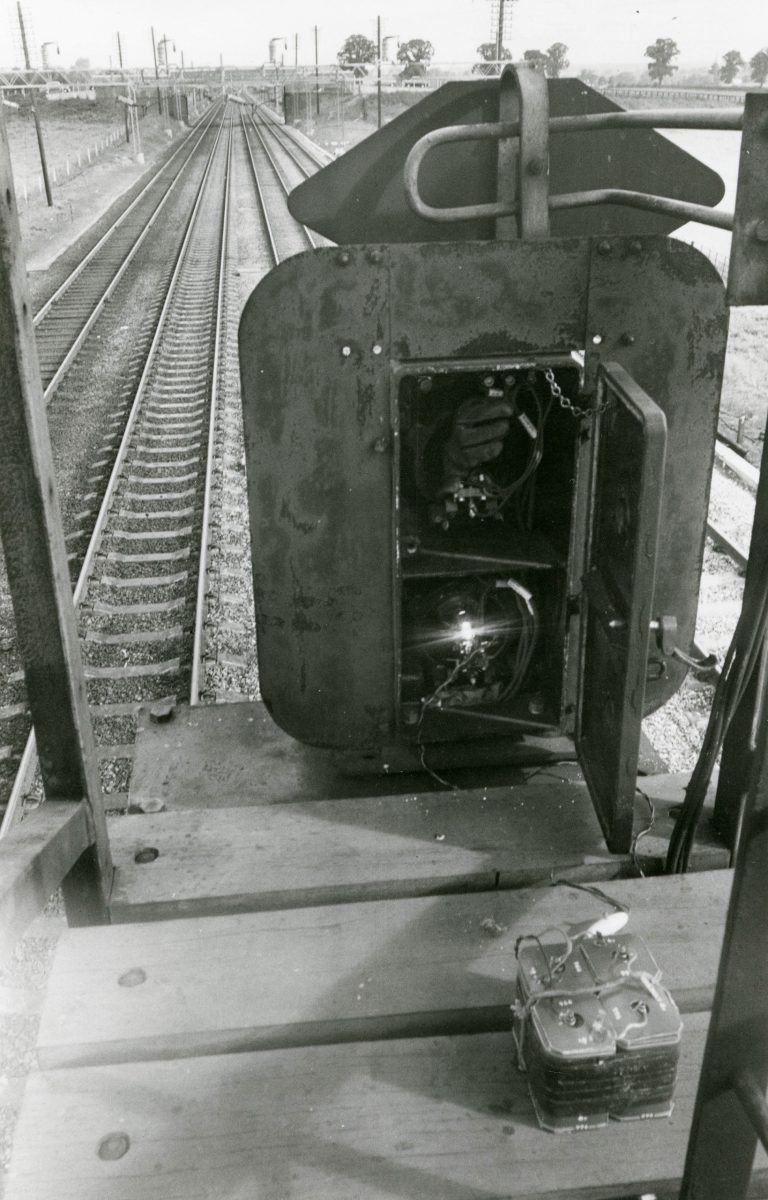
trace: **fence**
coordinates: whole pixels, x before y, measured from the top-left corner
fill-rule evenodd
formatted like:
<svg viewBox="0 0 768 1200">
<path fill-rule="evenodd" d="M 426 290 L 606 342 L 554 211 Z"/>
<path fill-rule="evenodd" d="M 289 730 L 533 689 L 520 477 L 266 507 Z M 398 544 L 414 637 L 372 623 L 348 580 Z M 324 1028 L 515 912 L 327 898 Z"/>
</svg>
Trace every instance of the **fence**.
<svg viewBox="0 0 768 1200">
<path fill-rule="evenodd" d="M 115 128 L 84 148 L 64 157 L 64 162 L 48 162 L 49 179 L 52 187 L 60 187 L 69 180 L 86 171 L 100 155 L 104 154 L 107 150 L 125 139 L 124 129 Z M 42 172 L 37 172 L 32 176 L 27 176 L 16 181 L 17 199 L 28 205 L 44 196 L 44 185 Z"/>
<path fill-rule="evenodd" d="M 731 106 L 743 104 L 746 92 L 741 89 L 715 88 L 681 88 L 649 86 L 613 86 L 595 85 L 605 95 L 618 98 L 629 98 L 689 100 Z"/>
</svg>

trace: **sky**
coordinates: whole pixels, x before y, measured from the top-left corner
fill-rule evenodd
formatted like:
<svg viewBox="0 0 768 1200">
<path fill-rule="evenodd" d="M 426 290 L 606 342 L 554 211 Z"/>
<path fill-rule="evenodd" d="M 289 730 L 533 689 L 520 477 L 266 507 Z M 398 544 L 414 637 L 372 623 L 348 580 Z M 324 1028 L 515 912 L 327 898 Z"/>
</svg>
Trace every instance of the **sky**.
<svg viewBox="0 0 768 1200">
<path fill-rule="evenodd" d="M 239 0 L 89 0 L 22 0 L 34 65 L 40 65 L 40 47 L 43 41 L 57 41 L 61 52 L 52 61 L 68 67 L 83 56 L 95 66 L 117 65 L 116 33 L 120 31 L 125 65 L 146 67 L 152 64 L 151 26 L 158 39 L 165 34 L 176 43 L 176 60 L 183 49 L 186 64 L 217 65 L 221 54 L 226 64 L 250 65 L 266 61 L 270 37 L 288 37 L 292 56 L 295 33 L 299 35 L 299 62 L 314 61 L 313 26 L 318 25 L 320 62 L 332 62 L 346 35 L 359 32 L 375 38 L 377 12 L 382 16 L 382 34 L 427 38 L 433 43 L 438 62 L 474 60 L 476 45 L 491 38 L 491 0 L 465 0 L 461 6 L 424 0 L 341 0 L 326 6 L 304 0 L 287 0 L 271 5 Z M 545 49 L 556 40 L 566 43 L 573 68 L 591 65 L 643 66 L 645 47 L 659 37 L 673 37 L 680 48 L 679 66 L 706 66 L 734 47 L 747 58 L 768 44 L 768 5 L 762 0 L 686 0 L 513 0 L 511 32 L 506 42 L 516 58 L 527 48 Z M 21 65 L 15 3 L 3 0 L 4 18 L 0 17 L 0 65 Z"/>
</svg>

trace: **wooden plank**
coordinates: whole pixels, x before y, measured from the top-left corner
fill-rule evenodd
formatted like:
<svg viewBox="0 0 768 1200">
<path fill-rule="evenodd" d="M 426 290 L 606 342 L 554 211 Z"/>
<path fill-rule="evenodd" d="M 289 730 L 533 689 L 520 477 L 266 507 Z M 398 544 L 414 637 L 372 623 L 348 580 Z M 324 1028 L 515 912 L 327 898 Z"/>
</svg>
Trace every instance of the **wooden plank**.
<svg viewBox="0 0 768 1200">
<path fill-rule="evenodd" d="M 153 923 L 106 930 L 69 930 L 60 941 L 50 980 L 37 1044 L 40 1066 L 53 1067 L 207 1054 L 337 1041 L 507 1029 L 514 988 L 516 939 L 522 934 L 599 915 L 608 906 L 576 889 L 549 887 L 536 890 L 501 891 Z M 721 871 L 606 883 L 608 894 L 631 907 L 631 930 L 647 938 L 678 1004 L 687 1012 L 710 1006 L 732 873 Z"/>
<path fill-rule="evenodd" d="M 274 724 L 263 703 L 250 701 L 224 705 L 175 706 L 170 720 L 153 723 L 151 705 L 142 706 L 138 716 L 134 763 L 130 788 L 130 803 L 146 811 L 264 804 L 401 794 L 437 787 L 424 773 L 415 747 L 388 747 L 375 754 L 349 754 L 338 766 L 329 752 L 299 743 Z M 450 771 L 451 781 L 462 787 L 494 786 L 525 782 L 521 768 L 574 757 L 573 743 L 563 738 L 520 739 L 509 737 L 433 746 L 429 748 L 428 761 L 436 770 Z"/>
<path fill-rule="evenodd" d="M 35 340 L 32 309 L 22 247 L 10 156 L 4 121 L 0 119 L 0 480 L 0 530 L 20 652 L 46 798 L 50 801 L 85 801 L 96 851 L 90 858 L 91 872 L 81 872 L 82 897 L 67 896 L 72 919 L 107 920 L 106 901 L 111 885 L 112 871 L 96 754 L 86 694 L 71 586 Z"/>
<path fill-rule="evenodd" d="M 681 1173 L 707 1018 L 698 1013 L 686 1019 L 674 1115 L 668 1120 L 613 1123 L 600 1130 L 562 1139 L 538 1130 L 523 1078 L 515 1068 L 511 1033 L 359 1043 L 48 1072 L 30 1079 L 18 1125 L 5 1200 L 220 1200 L 514 1200 L 602 1200 L 648 1193 L 667 1197 Z M 758 1152 L 755 1196 L 768 1196 L 767 1158 Z M 98 1147 L 112 1134 L 102 1154 L 128 1147 L 120 1159 L 99 1158 Z"/>
<path fill-rule="evenodd" d="M 91 842 L 84 805 L 61 802 L 44 803 L 0 841 L 0 960 L 5 959 L 26 927 L 42 909 Z"/>
<path fill-rule="evenodd" d="M 584 784 L 531 784 L 520 787 L 289 804 L 250 809 L 199 810 L 123 817 L 110 826 L 117 873 L 111 903 L 112 920 L 124 921 L 303 906 L 380 898 L 524 886 L 547 880 L 553 867 L 597 880 L 629 872 L 630 858 L 608 854 Z M 649 870 L 661 870 L 671 826 L 669 806 L 682 800 L 685 776 L 643 778 L 643 791 L 653 798 L 662 787 L 668 798 L 658 798 L 654 831 L 638 844 Z M 704 830 L 696 858 L 697 869 L 727 867 L 728 856 Z M 637 829 L 646 826 L 649 812 L 643 798 L 637 797 Z M 136 863 L 135 856 L 145 847 L 159 852 L 154 861 Z"/>
<path fill-rule="evenodd" d="M 376 753 L 360 751 L 335 760 L 328 751 L 302 745 L 282 731 L 272 720 L 263 703 L 247 701 L 224 705 L 176 705 L 169 720 L 154 723 L 151 704 L 140 707 L 130 792 L 130 804 L 147 812 L 160 810 L 259 805 L 412 793 L 440 787 L 424 773 L 416 746 L 388 746 Z M 559 771 L 576 756 L 573 742 L 566 737 L 508 737 L 431 745 L 426 757 L 433 770 L 446 773 L 451 783 L 462 788 L 519 784 L 525 782 L 525 771 L 550 764 Z M 643 734 L 640 751 L 640 770 L 644 775 L 665 772 L 668 766 Z M 568 775 L 581 779 L 577 766 L 570 766 Z"/>
</svg>

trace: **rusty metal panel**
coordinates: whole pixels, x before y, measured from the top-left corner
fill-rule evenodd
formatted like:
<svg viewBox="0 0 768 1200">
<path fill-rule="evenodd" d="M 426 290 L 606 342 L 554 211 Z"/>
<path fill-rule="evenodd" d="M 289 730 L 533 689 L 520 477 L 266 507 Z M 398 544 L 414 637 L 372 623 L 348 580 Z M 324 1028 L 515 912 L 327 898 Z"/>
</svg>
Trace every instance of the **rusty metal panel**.
<svg viewBox="0 0 768 1200">
<path fill-rule="evenodd" d="M 753 305 L 768 304 L 768 96 L 753 92 L 746 95 L 740 162 L 728 282 L 728 302 L 733 305 Z"/>
<path fill-rule="evenodd" d="M 495 122 L 499 114 L 499 80 L 483 80 L 446 83 L 294 190 L 288 201 L 293 216 L 337 242 L 417 242 L 494 238 L 494 220 L 486 219 L 441 225 L 417 216 L 407 204 L 403 177 L 405 161 L 412 147 L 425 134 L 447 125 Z M 725 192 L 718 174 L 653 130 L 636 128 L 551 134 L 549 187 L 552 195 L 611 187 L 658 194 L 711 206 L 717 204 Z M 427 156 L 419 182 L 425 202 L 440 207 L 491 203 L 497 199 L 497 143 L 475 141 L 439 147 Z M 587 236 L 597 234 L 666 234 L 683 223 L 680 218 L 608 205 L 593 209 L 552 212 L 550 225 L 554 236 Z M 622 111 L 621 107 L 577 79 L 549 80 L 550 116 L 554 117 Z M 505 119 L 514 119 L 517 114 L 506 108 Z"/>
<path fill-rule="evenodd" d="M 610 850 L 626 853 L 631 842 L 657 548 L 666 441 L 666 421 L 660 407 L 616 364 L 610 363 L 599 370 L 597 396 L 603 411 L 596 437 L 597 456 L 593 515 L 583 588 L 582 617 L 582 671 L 579 690 L 576 749 Z"/>
<path fill-rule="evenodd" d="M 673 239 L 647 238 L 609 238 L 593 242 L 587 321 L 588 372 L 593 375 L 599 362 L 614 361 L 622 365 L 665 414 L 668 430 L 654 614 L 677 616 L 679 645 L 686 652 L 692 647 L 705 536 L 705 517 L 708 503 L 727 330 L 727 312 L 724 287 L 715 268 L 699 251 Z M 678 690 L 687 668 L 677 660 L 666 660 L 662 678 L 647 682 L 646 711 L 651 712 Z"/>
<path fill-rule="evenodd" d="M 495 355 L 521 355 L 584 349 L 589 261 L 589 242 L 574 239 L 528 243 L 512 241 L 392 247 L 391 321 L 393 354 L 404 361 L 428 358 L 479 358 Z"/>
<path fill-rule="evenodd" d="M 247 303 L 240 325 L 240 351 L 260 672 L 264 699 L 280 726 L 309 744 L 350 745 L 380 744 L 390 730 L 393 708 L 392 486 L 390 445 L 388 289 L 385 255 L 355 247 L 348 251 L 329 250 L 288 259 L 261 282 Z"/>
<path fill-rule="evenodd" d="M 601 357 L 623 366 L 662 409 L 669 425 L 669 443 L 654 616 L 676 615 L 684 650 L 692 640 L 726 331 L 724 288 L 714 268 L 695 249 L 663 238 L 617 239 L 366 247 L 323 250 L 288 260 L 261 282 L 246 307 L 241 326 L 240 345 L 260 667 L 264 696 L 277 722 L 290 734 L 312 744 L 354 748 L 396 743 L 396 629 L 398 618 L 395 493 L 393 488 L 392 367 L 405 363 L 541 356 L 587 350 L 587 377 L 593 378 Z M 647 711 L 661 704 L 679 685 L 685 668 L 671 663 L 664 677 L 647 685 Z"/>
</svg>

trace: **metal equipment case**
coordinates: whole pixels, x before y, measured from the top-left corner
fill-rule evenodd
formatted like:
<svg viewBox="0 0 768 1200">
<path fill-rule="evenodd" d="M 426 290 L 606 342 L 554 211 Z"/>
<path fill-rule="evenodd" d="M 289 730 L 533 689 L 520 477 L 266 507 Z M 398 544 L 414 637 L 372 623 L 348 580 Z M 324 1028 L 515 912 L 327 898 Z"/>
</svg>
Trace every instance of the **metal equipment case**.
<svg viewBox="0 0 768 1200">
<path fill-rule="evenodd" d="M 260 676 L 264 700 L 277 723 L 300 741 L 387 760 L 387 747 L 411 745 L 422 761 L 436 743 L 540 734 L 573 736 L 610 848 L 626 849 L 630 841 L 641 717 L 675 692 L 686 671 L 676 654 L 692 645 L 727 323 L 724 288 L 713 265 L 688 244 L 636 232 L 638 213 L 631 212 L 632 234 L 359 245 L 323 249 L 284 262 L 258 285 L 241 318 L 240 342 Z M 448 437 L 463 403 L 497 393 L 515 409 L 500 457 L 484 465 L 492 487 L 470 472 L 447 499 L 439 471 L 417 447 L 433 428 Z M 524 504 L 497 510 L 515 462 L 538 439 L 537 485 Z M 512 396 L 527 381 L 549 413 L 544 424 Z M 528 662 L 520 647 L 527 607 L 536 612 L 537 632 Z"/>
</svg>

